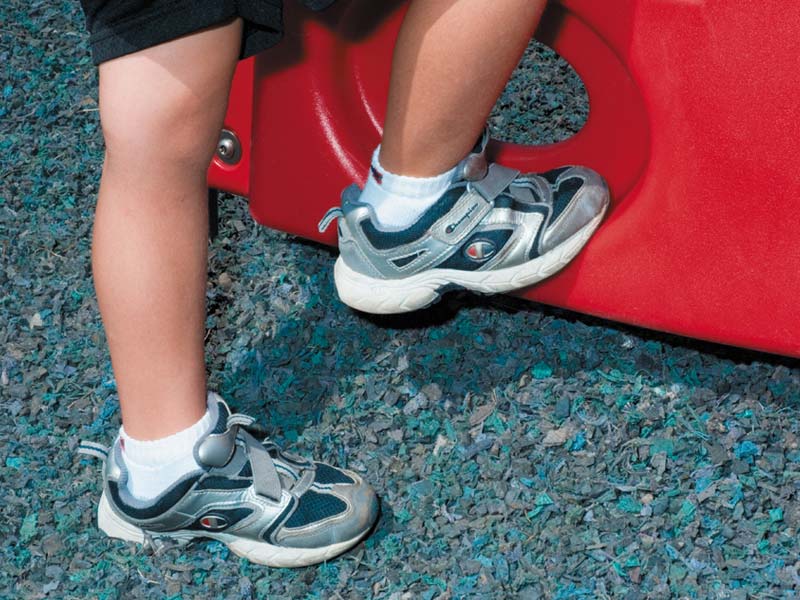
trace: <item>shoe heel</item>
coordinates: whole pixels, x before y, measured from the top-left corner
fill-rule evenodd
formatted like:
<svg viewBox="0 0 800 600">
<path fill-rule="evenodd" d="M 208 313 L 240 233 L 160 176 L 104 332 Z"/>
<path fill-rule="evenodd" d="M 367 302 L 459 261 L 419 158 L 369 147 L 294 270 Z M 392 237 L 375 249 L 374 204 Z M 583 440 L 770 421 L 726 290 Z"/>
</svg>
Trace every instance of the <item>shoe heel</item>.
<svg viewBox="0 0 800 600">
<path fill-rule="evenodd" d="M 100 500 L 97 513 L 99 529 L 110 537 L 143 544 L 145 538 L 143 530 L 121 519 L 112 509 L 106 497 L 105 493 L 103 493 Z"/>
</svg>

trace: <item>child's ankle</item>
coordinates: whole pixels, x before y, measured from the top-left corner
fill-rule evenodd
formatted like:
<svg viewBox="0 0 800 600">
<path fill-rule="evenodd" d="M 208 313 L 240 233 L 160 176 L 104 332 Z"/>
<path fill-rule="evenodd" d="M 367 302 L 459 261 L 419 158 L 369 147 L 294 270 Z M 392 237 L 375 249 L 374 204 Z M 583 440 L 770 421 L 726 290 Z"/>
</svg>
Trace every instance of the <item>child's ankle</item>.
<svg viewBox="0 0 800 600">
<path fill-rule="evenodd" d="M 378 223 L 389 228 L 404 228 L 413 223 L 442 196 L 452 182 L 456 172 L 455 168 L 434 177 L 419 178 L 395 174 L 388 171 L 380 164 L 380 145 L 373 154 L 369 177 L 360 200 L 372 206 Z"/>
<path fill-rule="evenodd" d="M 211 402 L 202 418 L 190 427 L 160 439 L 149 441 L 143 441 L 132 438 L 125 432 L 124 427 L 120 427 L 120 440 L 124 462 L 128 470 L 127 489 L 133 496 L 143 500 L 149 500 L 156 497 L 185 475 L 200 468 L 194 457 L 194 448 L 198 440 L 208 433 L 215 426 L 218 415 L 217 403 Z"/>
</svg>

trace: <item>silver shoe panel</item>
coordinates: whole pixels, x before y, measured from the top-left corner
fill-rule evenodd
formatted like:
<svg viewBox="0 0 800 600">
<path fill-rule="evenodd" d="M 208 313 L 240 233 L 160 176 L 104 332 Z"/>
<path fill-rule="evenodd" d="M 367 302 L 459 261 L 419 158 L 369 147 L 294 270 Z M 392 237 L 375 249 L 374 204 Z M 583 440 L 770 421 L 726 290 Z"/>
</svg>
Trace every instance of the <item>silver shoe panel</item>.
<svg viewBox="0 0 800 600">
<path fill-rule="evenodd" d="M 542 238 L 542 252 L 546 252 L 558 246 L 580 230 L 593 219 L 603 212 L 608 201 L 608 189 L 600 176 L 589 169 L 581 167 L 572 167 L 559 176 L 557 183 L 570 178 L 582 178 L 584 183 L 558 218 L 547 227 Z"/>
</svg>

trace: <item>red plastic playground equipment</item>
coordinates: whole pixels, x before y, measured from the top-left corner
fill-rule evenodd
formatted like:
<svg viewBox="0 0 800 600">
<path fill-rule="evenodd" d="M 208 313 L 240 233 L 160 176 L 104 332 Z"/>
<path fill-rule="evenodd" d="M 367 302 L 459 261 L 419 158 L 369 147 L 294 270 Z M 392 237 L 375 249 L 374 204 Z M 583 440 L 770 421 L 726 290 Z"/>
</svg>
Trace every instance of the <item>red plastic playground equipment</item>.
<svg viewBox="0 0 800 600">
<path fill-rule="evenodd" d="M 584 128 L 572 138 L 554 145 L 530 147 L 494 142 L 493 153 L 497 160 L 525 171 L 546 169 L 564 164 L 585 164 L 606 176 L 614 199 L 608 219 L 575 261 L 553 278 L 521 293 L 526 298 L 653 329 L 791 356 L 800 356 L 800 320 L 795 302 L 800 298 L 800 176 L 798 172 L 800 129 L 800 69 L 800 9 L 782 0 L 763 0 L 753 12 L 723 0 L 565 0 L 550 7 L 537 36 L 569 61 L 584 81 L 590 100 L 590 115 Z M 221 146 L 209 172 L 209 186 L 249 197 L 252 214 L 259 223 L 334 245 L 335 227 L 323 235 L 317 232 L 317 222 L 348 184 L 364 180 L 371 152 L 379 141 L 386 101 L 391 53 L 404 8 L 398 1 L 343 0 L 321 16 L 287 4 L 287 38 L 275 49 L 239 64 Z"/>
</svg>

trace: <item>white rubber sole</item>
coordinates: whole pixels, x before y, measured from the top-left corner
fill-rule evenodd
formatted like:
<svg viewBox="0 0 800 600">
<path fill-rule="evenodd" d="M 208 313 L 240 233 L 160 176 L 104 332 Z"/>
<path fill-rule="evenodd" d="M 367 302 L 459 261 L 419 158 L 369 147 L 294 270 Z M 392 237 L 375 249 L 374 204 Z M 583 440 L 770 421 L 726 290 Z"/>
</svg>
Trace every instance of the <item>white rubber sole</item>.
<svg viewBox="0 0 800 600">
<path fill-rule="evenodd" d="M 329 560 L 354 546 L 369 533 L 369 528 L 349 540 L 318 548 L 301 548 L 281 547 L 258 541 L 240 538 L 234 535 L 222 533 L 184 531 L 166 534 L 154 533 L 149 534 L 154 538 L 161 537 L 183 543 L 200 538 L 211 538 L 226 544 L 233 553 L 256 563 L 271 567 L 289 568 L 309 566 Z M 98 506 L 98 528 L 110 537 L 143 544 L 146 536 L 143 530 L 123 520 L 112 509 L 104 492 Z"/>
<path fill-rule="evenodd" d="M 338 294 L 342 302 L 355 309 L 372 314 L 393 314 L 409 312 L 427 307 L 439 299 L 443 290 L 456 286 L 483 294 L 503 293 L 529 286 L 550 277 L 569 263 L 588 241 L 601 222 L 606 211 L 607 205 L 602 212 L 559 246 L 537 258 L 517 266 L 498 270 L 469 272 L 449 269 L 432 269 L 403 279 L 391 280 L 374 278 L 358 273 L 346 265 L 340 255 L 335 264 L 334 278 Z"/>
</svg>

